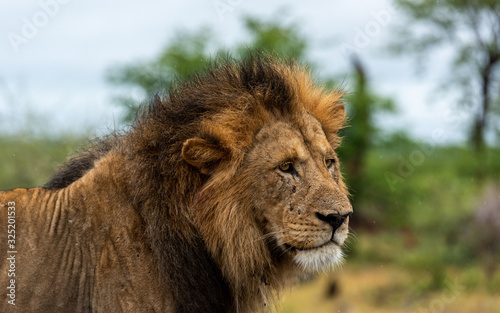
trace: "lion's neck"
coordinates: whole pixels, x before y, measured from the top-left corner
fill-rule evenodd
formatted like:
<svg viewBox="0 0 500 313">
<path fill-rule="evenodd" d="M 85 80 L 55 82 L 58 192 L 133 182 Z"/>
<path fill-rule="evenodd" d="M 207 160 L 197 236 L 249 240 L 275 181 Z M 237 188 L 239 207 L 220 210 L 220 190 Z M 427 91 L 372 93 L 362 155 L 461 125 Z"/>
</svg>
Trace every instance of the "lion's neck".
<svg viewBox="0 0 500 313">
<path fill-rule="evenodd" d="M 235 277 L 233 273 L 225 270 L 227 258 L 220 259 L 214 256 L 214 252 L 208 248 L 198 228 L 193 225 L 190 208 L 193 204 L 195 194 L 204 183 L 197 174 L 190 176 L 189 171 L 178 167 L 187 166 L 182 162 L 174 166 L 181 177 L 166 176 L 161 166 L 145 168 L 140 167 L 148 162 L 130 165 L 120 156 L 110 155 L 96 164 L 95 168 L 80 180 L 82 185 L 92 182 L 97 189 L 103 207 L 114 208 L 107 213 L 115 216 L 117 207 L 125 206 L 139 216 L 141 221 L 140 227 L 145 233 L 146 244 L 150 250 L 155 276 L 169 293 L 179 312 L 246 312 L 261 311 L 272 305 L 275 290 L 281 285 L 283 273 L 282 268 L 254 268 L 244 276 Z M 189 182 L 185 186 L 186 190 L 178 190 L 180 181 Z M 113 190 L 104 190 L 109 185 L 115 186 Z M 222 253 L 228 252 L 222 249 Z"/>
<path fill-rule="evenodd" d="M 123 194 L 125 202 L 131 205 L 142 221 L 141 227 L 154 264 L 154 272 L 163 287 L 171 294 L 171 298 L 178 312 L 234 312 L 234 301 L 229 286 L 218 267 L 208 253 L 198 231 L 189 220 L 188 216 L 187 207 L 196 189 L 196 185 L 203 182 L 189 177 L 176 177 L 166 174 L 163 165 L 151 167 L 145 166 L 153 162 L 143 162 L 140 158 L 128 157 L 136 162 L 123 164 L 120 160 L 101 162 L 96 165 L 96 169 L 100 169 L 103 179 L 109 175 L 119 177 L 116 186 L 127 185 L 120 191 L 115 191 Z M 180 181 L 187 180 L 191 182 L 187 190 L 178 190 Z M 115 175 L 106 174 L 106 171 Z"/>
</svg>

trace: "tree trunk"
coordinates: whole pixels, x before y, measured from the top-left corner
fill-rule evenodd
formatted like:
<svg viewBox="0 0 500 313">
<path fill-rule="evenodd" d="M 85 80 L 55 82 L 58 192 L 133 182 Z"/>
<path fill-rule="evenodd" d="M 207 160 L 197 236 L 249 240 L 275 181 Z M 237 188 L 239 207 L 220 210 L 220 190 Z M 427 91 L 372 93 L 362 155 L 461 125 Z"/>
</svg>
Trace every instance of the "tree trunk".
<svg viewBox="0 0 500 313">
<path fill-rule="evenodd" d="M 483 150 L 485 143 L 485 132 L 487 125 L 487 118 L 489 114 L 490 108 L 490 90 L 492 81 L 491 79 L 492 71 L 496 64 L 500 59 L 500 54 L 491 51 L 488 55 L 488 63 L 486 64 L 481 72 L 481 106 L 475 117 L 474 123 L 471 136 L 471 139 L 474 150 L 479 153 Z"/>
<path fill-rule="evenodd" d="M 481 107 L 482 112 L 478 112 L 474 120 L 474 123 L 471 136 L 471 140 L 473 147 L 474 151 L 478 152 L 478 153 L 483 150 L 484 144 L 484 131 L 485 121 L 484 110 L 485 102 L 483 98 L 482 109 Z"/>
</svg>

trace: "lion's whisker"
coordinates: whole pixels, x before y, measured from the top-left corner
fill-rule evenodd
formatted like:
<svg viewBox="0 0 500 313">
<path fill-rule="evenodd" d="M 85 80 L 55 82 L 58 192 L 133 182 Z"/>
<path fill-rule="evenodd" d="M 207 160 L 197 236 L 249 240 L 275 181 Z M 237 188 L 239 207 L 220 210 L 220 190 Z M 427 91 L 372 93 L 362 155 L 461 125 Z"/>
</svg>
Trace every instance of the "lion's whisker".
<svg viewBox="0 0 500 313">
<path fill-rule="evenodd" d="M 260 237 L 259 238 L 259 239 L 266 238 L 279 234 L 283 234 L 287 231 L 284 230 L 280 230 L 282 231 L 278 231 L 270 232 L 265 234 Z"/>
</svg>

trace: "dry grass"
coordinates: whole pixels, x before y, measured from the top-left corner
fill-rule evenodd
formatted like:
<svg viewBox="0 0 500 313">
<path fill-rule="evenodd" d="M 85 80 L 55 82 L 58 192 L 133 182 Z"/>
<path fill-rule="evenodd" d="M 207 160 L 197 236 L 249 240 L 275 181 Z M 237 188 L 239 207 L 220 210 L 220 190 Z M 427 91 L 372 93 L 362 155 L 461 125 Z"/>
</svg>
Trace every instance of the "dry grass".
<svg viewBox="0 0 500 313">
<path fill-rule="evenodd" d="M 299 287 L 284 294 L 281 309 L 281 313 L 305 313 L 360 312 L 381 313 L 385 312 L 418 313 L 478 313 L 495 313 L 500 312 L 500 297 L 485 288 L 478 287 L 471 291 L 462 281 L 462 277 L 459 272 L 451 279 L 446 281 L 443 289 L 435 291 L 421 291 L 418 286 L 420 281 L 426 279 L 398 267 L 376 265 L 368 267 L 362 267 L 354 265 L 348 265 L 342 271 L 329 273 L 321 276 L 315 280 L 304 283 Z"/>
</svg>

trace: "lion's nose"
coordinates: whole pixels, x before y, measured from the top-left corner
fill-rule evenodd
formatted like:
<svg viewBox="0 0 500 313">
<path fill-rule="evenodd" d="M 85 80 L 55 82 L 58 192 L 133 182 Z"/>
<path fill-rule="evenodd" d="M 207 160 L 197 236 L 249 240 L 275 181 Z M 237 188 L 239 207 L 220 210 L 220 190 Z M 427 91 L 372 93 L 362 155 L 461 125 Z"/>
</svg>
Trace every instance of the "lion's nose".
<svg viewBox="0 0 500 313">
<path fill-rule="evenodd" d="M 317 218 L 329 224 L 333 227 L 333 232 L 335 232 L 345 221 L 352 213 L 353 212 L 350 212 L 346 214 L 340 215 L 342 214 L 330 214 L 326 215 L 326 216 L 317 212 L 316 213 Z"/>
</svg>

